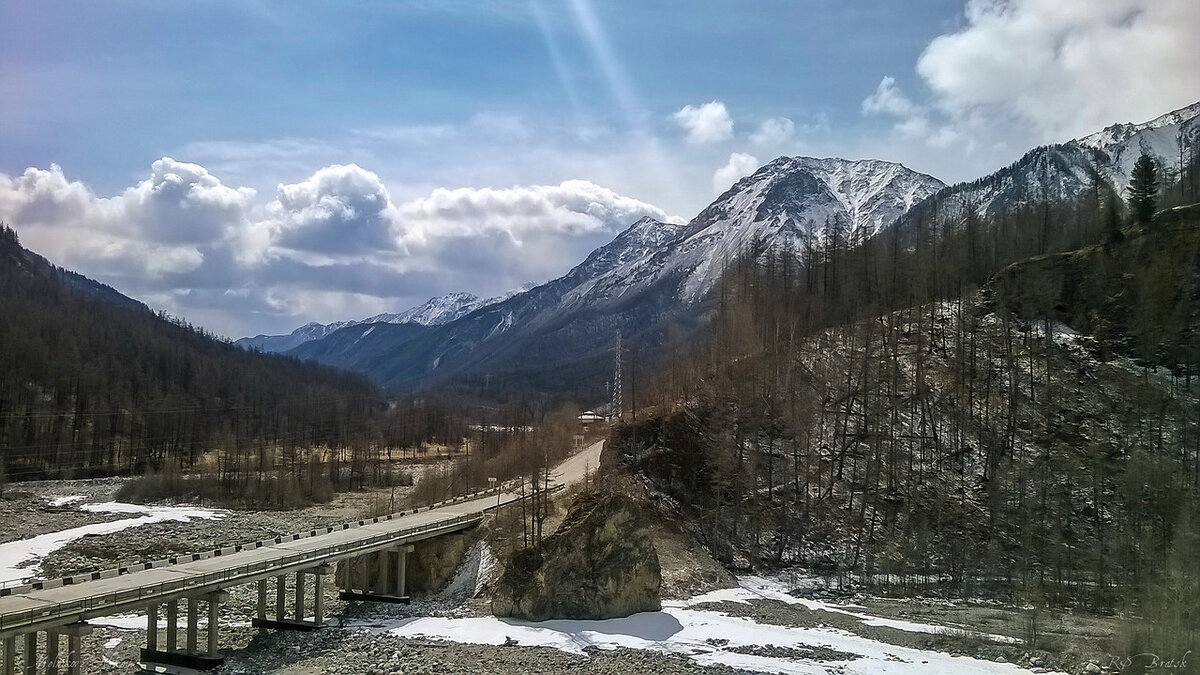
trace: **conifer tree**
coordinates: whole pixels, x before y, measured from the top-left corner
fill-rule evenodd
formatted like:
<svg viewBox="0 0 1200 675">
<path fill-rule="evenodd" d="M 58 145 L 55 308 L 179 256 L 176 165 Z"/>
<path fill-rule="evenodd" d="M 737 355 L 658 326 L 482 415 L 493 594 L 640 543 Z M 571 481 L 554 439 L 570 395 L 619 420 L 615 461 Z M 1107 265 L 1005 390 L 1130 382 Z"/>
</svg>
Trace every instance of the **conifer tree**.
<svg viewBox="0 0 1200 675">
<path fill-rule="evenodd" d="M 1131 173 L 1131 180 L 1129 190 L 1129 202 L 1135 222 L 1144 225 L 1150 223 L 1157 206 L 1159 182 L 1158 169 L 1153 158 L 1147 154 L 1143 153 L 1136 162 Z"/>
</svg>

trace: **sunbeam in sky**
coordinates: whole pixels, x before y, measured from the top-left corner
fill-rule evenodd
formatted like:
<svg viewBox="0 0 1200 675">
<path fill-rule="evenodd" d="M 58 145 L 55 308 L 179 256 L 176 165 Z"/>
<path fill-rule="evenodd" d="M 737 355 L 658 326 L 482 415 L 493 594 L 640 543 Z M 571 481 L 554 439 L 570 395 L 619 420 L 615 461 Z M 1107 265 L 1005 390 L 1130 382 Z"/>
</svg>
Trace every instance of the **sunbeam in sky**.
<svg viewBox="0 0 1200 675">
<path fill-rule="evenodd" d="M 577 88 L 558 40 L 550 24 L 550 20 L 541 0 L 530 0 L 529 5 L 530 12 L 534 18 L 563 91 L 570 103 L 574 114 L 577 119 L 582 117 L 582 108 Z"/>
</svg>

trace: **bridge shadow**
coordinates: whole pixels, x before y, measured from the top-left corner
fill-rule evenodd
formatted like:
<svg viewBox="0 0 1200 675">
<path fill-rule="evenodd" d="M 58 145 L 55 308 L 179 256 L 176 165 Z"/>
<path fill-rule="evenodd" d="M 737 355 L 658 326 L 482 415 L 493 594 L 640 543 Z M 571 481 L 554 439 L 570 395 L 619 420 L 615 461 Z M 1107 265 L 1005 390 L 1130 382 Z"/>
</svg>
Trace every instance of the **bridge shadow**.
<svg viewBox="0 0 1200 675">
<path fill-rule="evenodd" d="M 559 632 L 569 636 L 577 643 L 588 644 L 603 640 L 606 635 L 615 638 L 629 637 L 652 642 L 666 641 L 683 630 L 683 625 L 672 615 L 662 612 L 642 612 L 627 617 L 598 620 L 569 620 L 565 619 L 536 622 L 507 618 L 498 619 L 501 623 L 516 627 L 540 629 Z"/>
</svg>

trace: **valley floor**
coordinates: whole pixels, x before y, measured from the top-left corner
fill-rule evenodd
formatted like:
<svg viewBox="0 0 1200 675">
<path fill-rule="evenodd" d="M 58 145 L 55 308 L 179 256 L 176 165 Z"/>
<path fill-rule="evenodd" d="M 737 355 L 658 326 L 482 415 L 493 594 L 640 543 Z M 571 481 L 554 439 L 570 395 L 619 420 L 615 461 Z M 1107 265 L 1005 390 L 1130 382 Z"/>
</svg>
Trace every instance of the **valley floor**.
<svg viewBox="0 0 1200 675">
<path fill-rule="evenodd" d="M 477 544 L 448 589 L 407 606 L 348 604 L 338 600 L 331 584 L 326 590 L 332 626 L 316 633 L 261 632 L 249 626 L 255 600 L 251 587 L 231 589 L 221 640 L 227 661 L 218 673 L 305 675 L 319 673 L 579 673 L 957 673 L 1086 672 L 1088 661 L 1103 663 L 1102 638 L 1112 630 L 1109 620 L 1077 618 L 1057 625 L 1065 658 L 1025 649 L 1019 644 L 1019 613 L 1007 607 L 938 601 L 828 598 L 819 579 L 791 573 L 768 577 L 732 577 L 683 537 L 662 527 L 655 535 L 664 574 L 664 610 L 605 621 L 557 621 L 533 623 L 493 618 L 477 591 L 486 581 L 487 553 Z M 320 523 L 354 518 L 381 495 L 344 495 L 331 505 L 286 512 L 217 511 L 196 507 L 146 507 L 111 503 L 119 480 L 26 484 L 0 503 L 7 514 L 27 513 L 27 518 L 6 518 L 0 557 L 23 550 L 26 564 L 41 565 L 42 576 L 108 567 L 118 562 L 292 531 Z M 85 672 L 120 673 L 131 671 L 144 637 L 145 615 L 130 614 L 95 620 L 96 632 L 85 640 Z M 97 524 L 114 528 L 63 542 L 59 549 L 28 555 L 28 540 L 14 541 L 17 537 L 91 528 Z M 140 521 L 116 530 L 115 525 L 132 517 Z"/>
</svg>

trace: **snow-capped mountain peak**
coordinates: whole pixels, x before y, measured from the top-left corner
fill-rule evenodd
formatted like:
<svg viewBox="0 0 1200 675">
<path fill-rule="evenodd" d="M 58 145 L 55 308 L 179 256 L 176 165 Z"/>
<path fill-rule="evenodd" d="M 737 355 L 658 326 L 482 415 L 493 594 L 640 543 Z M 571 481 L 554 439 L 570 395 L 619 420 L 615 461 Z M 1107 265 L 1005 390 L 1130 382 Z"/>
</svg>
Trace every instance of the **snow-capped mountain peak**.
<svg viewBox="0 0 1200 675">
<path fill-rule="evenodd" d="M 419 305 L 399 313 L 384 313 L 362 320 L 361 323 L 415 323 L 428 326 L 447 323 L 480 306 L 480 298 L 473 294 L 462 292 L 453 292 L 442 296 L 434 297 Z"/>
<path fill-rule="evenodd" d="M 946 186 L 941 181 L 898 164 L 880 160 L 848 160 L 837 158 L 779 157 L 736 184 L 690 222 L 680 247 L 681 255 L 675 266 L 690 269 L 681 297 L 696 301 L 713 287 L 725 266 L 759 240 L 771 250 L 797 250 L 828 245 L 835 240 L 845 243 L 863 241 L 922 200 Z"/>
<path fill-rule="evenodd" d="M 483 299 L 470 293 L 455 292 L 432 298 L 421 304 L 399 313 L 384 313 L 363 319 L 341 321 L 325 324 L 310 322 L 285 335 L 261 335 L 239 339 L 234 343 L 245 348 L 279 353 L 289 351 L 307 342 L 322 339 L 343 328 L 374 323 L 389 323 L 393 324 L 412 323 L 427 326 L 437 326 L 451 322 L 483 307 L 500 302 L 535 286 L 531 282 L 494 297 Z"/>
<path fill-rule="evenodd" d="M 1109 157 L 1108 166 L 1102 168 L 1107 176 L 1117 188 L 1122 190 L 1128 186 L 1130 173 L 1139 156 L 1144 153 L 1157 157 L 1168 167 L 1178 169 L 1181 161 L 1187 162 L 1200 140 L 1200 101 L 1142 123 L 1124 123 L 1112 125 L 1099 132 L 1077 139 L 1073 143 L 1083 147 L 1101 151 Z"/>
</svg>

